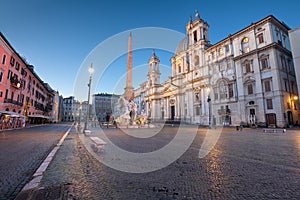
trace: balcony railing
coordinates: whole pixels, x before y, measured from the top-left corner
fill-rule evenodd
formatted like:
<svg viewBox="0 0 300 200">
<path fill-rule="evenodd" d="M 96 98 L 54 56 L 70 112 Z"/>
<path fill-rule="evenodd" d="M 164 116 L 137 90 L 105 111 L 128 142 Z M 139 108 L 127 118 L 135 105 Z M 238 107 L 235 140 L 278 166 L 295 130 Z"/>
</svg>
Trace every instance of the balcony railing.
<svg viewBox="0 0 300 200">
<path fill-rule="evenodd" d="M 4 103 L 9 103 L 20 106 L 23 106 L 23 103 L 18 101 L 12 100 L 14 99 L 9 99 L 5 98 L 4 101 Z"/>
</svg>

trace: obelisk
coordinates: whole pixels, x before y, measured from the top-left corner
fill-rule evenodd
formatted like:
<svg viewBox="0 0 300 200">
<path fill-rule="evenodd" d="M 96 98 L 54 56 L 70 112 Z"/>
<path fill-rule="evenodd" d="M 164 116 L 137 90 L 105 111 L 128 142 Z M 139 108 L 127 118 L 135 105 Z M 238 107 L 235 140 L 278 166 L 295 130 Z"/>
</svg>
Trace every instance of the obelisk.
<svg viewBox="0 0 300 200">
<path fill-rule="evenodd" d="M 128 57 L 127 74 L 127 79 L 126 83 L 125 92 L 124 96 L 126 100 L 133 100 L 134 96 L 134 93 L 132 83 L 132 35 L 131 32 L 128 41 Z"/>
</svg>

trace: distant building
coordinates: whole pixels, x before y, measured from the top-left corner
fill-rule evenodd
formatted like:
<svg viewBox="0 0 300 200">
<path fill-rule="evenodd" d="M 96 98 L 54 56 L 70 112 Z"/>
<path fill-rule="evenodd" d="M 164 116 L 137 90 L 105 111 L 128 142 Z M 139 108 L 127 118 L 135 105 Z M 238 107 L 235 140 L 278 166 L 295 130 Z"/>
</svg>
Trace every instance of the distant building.
<svg viewBox="0 0 300 200">
<path fill-rule="evenodd" d="M 201 18 L 197 11 L 194 21 L 191 17 L 186 27 L 186 35 L 177 48 L 175 55 L 171 58 L 172 74 L 170 78 L 163 83 L 160 83 L 159 58 L 153 53 L 148 63 L 148 80 L 135 90 L 134 96 L 140 112 L 144 110 L 153 121 L 168 120 L 179 120 L 186 123 L 205 125 L 227 125 L 232 126 L 241 125 L 261 125 L 285 127 L 293 125 L 299 121 L 299 102 L 294 100 L 298 97 L 297 85 L 288 32 L 290 28 L 271 15 L 255 23 L 251 24 L 242 30 L 230 35 L 214 45 L 209 42 L 209 24 Z"/>
<path fill-rule="evenodd" d="M 107 114 L 111 115 L 113 111 L 113 106 L 117 103 L 120 96 L 120 95 L 109 94 L 105 93 L 100 93 L 98 94 L 94 94 L 92 97 L 92 103 L 93 107 L 92 112 L 94 116 L 95 114 L 99 122 L 100 121 L 105 121 L 106 116 Z"/>
<path fill-rule="evenodd" d="M 61 94 L 59 97 L 59 103 L 58 108 L 59 106 L 58 112 L 59 110 L 58 116 L 58 120 L 59 122 L 64 121 L 64 104 L 63 97 Z"/>
<path fill-rule="evenodd" d="M 52 119 L 52 111 L 54 92 L 48 84 L 44 83 L 34 70 L 34 66 L 28 64 L 25 59 L 20 56 L 7 40 L 1 32 L 0 35 L 0 110 L 18 114 L 23 115 L 32 123 L 38 123 L 48 121 Z"/>
<path fill-rule="evenodd" d="M 68 121 L 73 122 L 73 121 L 78 122 L 84 122 L 86 119 L 87 110 L 88 108 L 87 101 L 81 102 L 77 100 L 76 101 L 74 96 L 71 96 L 63 99 L 64 115 L 64 121 Z"/>
</svg>

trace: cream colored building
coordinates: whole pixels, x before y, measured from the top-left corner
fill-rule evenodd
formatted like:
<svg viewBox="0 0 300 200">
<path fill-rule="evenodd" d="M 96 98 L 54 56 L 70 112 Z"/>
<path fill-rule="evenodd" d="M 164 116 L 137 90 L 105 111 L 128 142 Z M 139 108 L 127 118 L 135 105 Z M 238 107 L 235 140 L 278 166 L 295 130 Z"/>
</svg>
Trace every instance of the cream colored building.
<svg viewBox="0 0 300 200">
<path fill-rule="evenodd" d="M 186 123 L 206 125 L 263 125 L 283 127 L 296 124 L 299 120 L 298 103 L 295 99 L 298 95 L 294 66 L 291 51 L 291 47 L 288 32 L 290 28 L 271 15 L 257 22 L 250 25 L 215 44 L 211 44 L 209 38 L 209 24 L 196 13 L 195 20 L 191 18 L 186 27 L 186 36 L 178 46 L 175 55 L 171 58 L 172 70 L 172 76 L 166 81 L 160 84 L 159 58 L 153 53 L 148 63 L 148 78 L 146 82 L 141 84 L 139 88 L 135 90 L 135 101 L 139 107 L 139 112 L 144 109 L 150 119 L 155 121 L 166 120 L 180 120 Z"/>
<path fill-rule="evenodd" d="M 298 95 L 300 92 L 300 57 L 300 26 L 298 27 L 293 29 L 289 31 L 289 35 L 291 43 L 291 49 L 293 56 L 293 58 L 295 69 L 299 69 L 294 71 L 296 71 L 297 86 L 298 88 Z M 299 97 L 298 100 L 299 102 Z"/>
</svg>

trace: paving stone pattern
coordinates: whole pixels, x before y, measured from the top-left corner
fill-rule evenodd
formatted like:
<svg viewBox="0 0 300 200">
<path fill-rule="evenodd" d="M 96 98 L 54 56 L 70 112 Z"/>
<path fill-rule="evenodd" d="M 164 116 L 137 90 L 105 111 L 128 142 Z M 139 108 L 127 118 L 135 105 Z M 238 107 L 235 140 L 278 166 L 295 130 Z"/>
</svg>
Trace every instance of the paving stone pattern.
<svg viewBox="0 0 300 200">
<path fill-rule="evenodd" d="M 79 138 L 77 133 L 73 130 L 66 139 L 42 179 L 41 189 L 35 192 L 33 199 L 162 199 L 262 199 L 300 199 L 300 130 L 288 130 L 286 134 L 278 133 L 265 134 L 261 129 L 244 129 L 241 133 L 231 129 L 224 129 L 218 142 L 209 155 L 202 159 L 198 159 L 198 153 L 206 133 L 206 129 L 199 129 L 197 136 L 188 151 L 176 161 L 170 165 L 160 170 L 142 174 L 134 174 L 117 171 L 102 164 L 89 153 Z M 132 138 L 117 129 L 105 129 L 108 136 L 119 146 L 134 152 L 144 152 L 151 151 L 164 145 L 166 141 L 172 139 L 176 131 L 176 127 L 163 128 L 161 136 L 149 138 L 148 140 Z"/>
<path fill-rule="evenodd" d="M 62 125 L 63 126 L 57 125 L 58 126 L 53 126 L 35 127 L 16 130 L 6 131 L 0 133 L 0 200 L 14 199 L 20 191 L 30 179 L 36 170 L 56 143 L 67 129 L 69 127 Z"/>
</svg>

